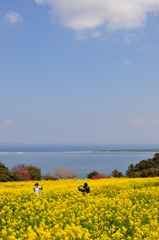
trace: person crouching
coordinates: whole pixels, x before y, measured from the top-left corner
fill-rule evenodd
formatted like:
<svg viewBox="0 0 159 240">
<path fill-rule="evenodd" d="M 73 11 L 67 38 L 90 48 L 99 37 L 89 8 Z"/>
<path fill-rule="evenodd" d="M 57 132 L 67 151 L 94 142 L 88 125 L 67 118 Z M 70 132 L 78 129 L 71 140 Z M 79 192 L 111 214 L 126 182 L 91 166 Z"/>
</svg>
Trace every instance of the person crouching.
<svg viewBox="0 0 159 240">
<path fill-rule="evenodd" d="M 83 194 L 84 195 L 89 193 L 90 192 L 90 188 L 87 183 L 84 183 L 83 187 L 81 184 L 78 188 L 78 190 L 82 192 Z"/>
</svg>

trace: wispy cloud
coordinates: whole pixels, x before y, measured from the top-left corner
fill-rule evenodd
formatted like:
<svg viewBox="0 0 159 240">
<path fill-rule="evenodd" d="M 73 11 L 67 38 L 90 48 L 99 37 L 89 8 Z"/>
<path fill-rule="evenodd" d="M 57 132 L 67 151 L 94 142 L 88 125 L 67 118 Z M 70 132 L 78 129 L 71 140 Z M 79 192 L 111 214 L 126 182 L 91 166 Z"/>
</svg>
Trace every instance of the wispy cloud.
<svg viewBox="0 0 159 240">
<path fill-rule="evenodd" d="M 19 13 L 11 11 L 10 11 L 6 13 L 5 18 L 5 22 L 9 23 L 13 25 L 18 24 L 16 23 L 21 23 L 23 20 Z"/>
<path fill-rule="evenodd" d="M 124 37 L 124 41 L 127 43 L 133 42 L 131 41 L 134 40 L 135 36 L 135 34 L 134 34 L 130 33 L 132 34 L 126 34 Z"/>
<path fill-rule="evenodd" d="M 111 30 L 120 29 L 124 28 L 127 29 L 139 28 L 144 27 L 148 13 L 152 13 L 156 16 L 159 11 L 159 0 L 111 0 L 113 1 L 107 0 L 82 0 L 78 1 L 72 0 L 34 0 L 38 4 L 45 4 L 50 5 L 53 18 L 56 16 L 64 26 L 72 29 L 76 31 L 95 29 L 101 26 L 105 26 L 106 28 Z"/>
<path fill-rule="evenodd" d="M 150 127 L 153 126 L 159 126 L 159 119 L 152 119 L 148 121 L 142 118 L 136 118 L 132 120 L 132 121 L 135 126 L 145 126 L 146 125 Z"/>
<path fill-rule="evenodd" d="M 135 50 L 140 51 L 155 49 L 158 49 L 159 47 L 159 46 L 155 46 L 151 44 L 145 44 Z"/>
<path fill-rule="evenodd" d="M 96 31 L 92 32 L 93 39 L 94 38 L 100 38 L 101 36 L 101 32 L 97 31 Z"/>
<path fill-rule="evenodd" d="M 87 32 L 84 32 L 80 31 L 82 32 L 77 32 L 75 35 L 76 40 L 81 41 L 86 40 L 88 37 L 86 33 Z"/>
<path fill-rule="evenodd" d="M 137 118 L 133 119 L 133 122 L 135 126 L 144 126 L 148 123 L 143 119 L 141 118 Z"/>
<path fill-rule="evenodd" d="M 122 62 L 123 65 L 128 66 L 131 64 L 131 60 L 129 59 L 124 59 Z"/>
<path fill-rule="evenodd" d="M 0 125 L 0 130 L 3 130 L 9 127 L 13 126 L 13 121 L 8 119 L 9 120 L 6 120 L 2 123 Z"/>
<path fill-rule="evenodd" d="M 87 31 L 76 31 L 75 36 L 76 40 L 80 41 L 87 40 L 89 35 Z M 93 38 L 98 38 L 98 40 L 101 36 L 101 35 L 100 31 L 93 31 L 90 33 Z"/>
</svg>

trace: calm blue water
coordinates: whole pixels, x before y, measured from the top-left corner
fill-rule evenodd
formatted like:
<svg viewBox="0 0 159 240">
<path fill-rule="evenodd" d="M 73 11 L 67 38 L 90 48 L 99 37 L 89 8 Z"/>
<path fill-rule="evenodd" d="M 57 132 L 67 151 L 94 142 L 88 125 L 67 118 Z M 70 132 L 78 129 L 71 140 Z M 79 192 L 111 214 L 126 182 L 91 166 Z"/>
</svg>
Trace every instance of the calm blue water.
<svg viewBox="0 0 159 240">
<path fill-rule="evenodd" d="M 131 163 L 135 164 L 144 159 L 152 158 L 156 152 L 159 152 L 158 146 L 124 145 L 95 145 L 79 146 L 71 145 L 73 146 L 45 145 L 31 145 L 33 146 L 25 145 L 0 145 L 0 162 L 4 163 L 9 169 L 20 164 L 33 165 L 38 167 L 41 169 L 42 175 L 44 175 L 49 172 L 53 173 L 57 167 L 61 167 L 67 169 L 76 169 L 78 173 L 78 178 L 86 178 L 88 173 L 95 170 L 103 174 L 110 176 L 113 170 L 116 169 L 121 172 L 125 175 L 128 168 Z"/>
</svg>

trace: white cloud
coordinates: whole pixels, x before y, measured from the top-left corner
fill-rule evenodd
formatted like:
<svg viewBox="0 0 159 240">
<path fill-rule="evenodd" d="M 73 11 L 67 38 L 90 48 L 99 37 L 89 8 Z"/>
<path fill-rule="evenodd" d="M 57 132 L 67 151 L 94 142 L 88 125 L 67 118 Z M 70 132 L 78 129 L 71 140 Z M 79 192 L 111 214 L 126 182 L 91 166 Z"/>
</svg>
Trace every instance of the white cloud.
<svg viewBox="0 0 159 240">
<path fill-rule="evenodd" d="M 137 119 L 133 119 L 133 123 L 137 126 L 145 126 L 147 123 L 144 119 L 140 118 L 135 118 Z"/>
<path fill-rule="evenodd" d="M 14 24 L 21 23 L 23 20 L 19 13 L 18 13 L 11 11 L 9 12 L 7 12 L 5 16 L 5 20 L 7 23 Z"/>
<path fill-rule="evenodd" d="M 154 13 L 155 15 L 159 13 L 159 0 L 82 0 L 78 1 L 72 0 L 34 0 L 38 4 L 46 4 L 50 5 L 53 18 L 56 16 L 64 26 L 72 29 L 76 31 L 95 29 L 99 27 L 104 25 L 108 29 L 112 30 L 125 28 L 127 29 L 140 28 L 144 26 L 148 13 Z"/>
<path fill-rule="evenodd" d="M 1 124 L 0 125 L 0 130 L 6 129 L 7 128 L 13 126 L 13 121 L 11 120 L 6 120 Z"/>
</svg>

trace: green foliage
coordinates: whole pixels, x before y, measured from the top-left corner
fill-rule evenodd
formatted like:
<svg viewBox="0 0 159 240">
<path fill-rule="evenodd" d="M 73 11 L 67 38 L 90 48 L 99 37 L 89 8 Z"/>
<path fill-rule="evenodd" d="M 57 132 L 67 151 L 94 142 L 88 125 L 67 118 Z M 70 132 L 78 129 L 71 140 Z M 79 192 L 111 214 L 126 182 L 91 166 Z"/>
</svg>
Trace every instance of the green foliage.
<svg viewBox="0 0 159 240">
<path fill-rule="evenodd" d="M 27 168 L 27 169 L 30 174 L 32 180 L 40 180 L 41 178 L 41 169 L 35 166 L 29 165 Z"/>
<path fill-rule="evenodd" d="M 130 164 L 127 171 L 126 172 L 126 176 L 129 177 L 133 177 L 132 174 L 134 171 L 134 165 L 132 164 Z"/>
<path fill-rule="evenodd" d="M 112 175 L 112 177 L 118 178 L 123 177 L 123 174 L 117 170 L 114 170 L 111 175 Z"/>
<path fill-rule="evenodd" d="M 21 172 L 19 166 L 17 166 L 13 167 L 10 171 L 10 179 L 8 180 L 13 181 L 23 181 L 24 180 L 22 174 L 21 176 Z"/>
<path fill-rule="evenodd" d="M 131 164 L 130 165 L 126 173 L 126 176 L 135 178 L 136 177 L 154 177 L 159 176 L 159 153 L 156 153 L 153 158 L 145 160 L 140 161 L 139 163 L 134 166 L 135 165 Z"/>
<path fill-rule="evenodd" d="M 37 180 L 41 180 L 41 169 L 35 166 L 30 165 L 28 166 L 24 165 L 19 165 L 14 167 L 10 170 L 2 163 L 0 161 L 0 182 L 15 181 L 22 181 L 26 180 L 26 177 L 30 176 L 27 178 L 29 181 L 31 176 L 31 180 Z"/>
<path fill-rule="evenodd" d="M 0 182 L 7 182 L 9 180 L 9 176 L 10 176 L 9 170 L 4 164 L 0 162 Z"/>
<path fill-rule="evenodd" d="M 87 178 L 92 179 L 92 177 L 93 177 L 99 174 L 97 171 L 92 171 L 94 172 L 89 172 L 91 173 L 87 174 Z"/>
</svg>

